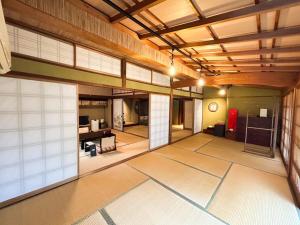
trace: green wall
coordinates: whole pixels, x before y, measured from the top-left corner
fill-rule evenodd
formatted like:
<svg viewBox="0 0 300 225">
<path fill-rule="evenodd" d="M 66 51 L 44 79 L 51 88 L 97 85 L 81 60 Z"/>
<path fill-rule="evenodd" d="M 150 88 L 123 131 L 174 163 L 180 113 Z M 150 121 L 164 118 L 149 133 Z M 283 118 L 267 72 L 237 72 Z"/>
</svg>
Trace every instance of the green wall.
<svg viewBox="0 0 300 225">
<path fill-rule="evenodd" d="M 213 125 L 221 121 L 226 122 L 228 109 L 233 108 L 237 108 L 240 116 L 246 116 L 248 111 L 252 115 L 259 115 L 259 108 L 265 108 L 269 109 L 268 113 L 271 117 L 274 104 L 280 104 L 281 98 L 281 91 L 276 89 L 259 88 L 245 87 L 241 87 L 231 86 L 227 91 L 227 95 L 224 97 L 220 97 L 218 93 L 219 89 L 211 87 L 204 87 L 203 114 L 203 128 L 207 128 L 208 125 Z M 212 102 L 218 102 L 219 107 L 217 112 L 210 112 L 208 109 L 208 104 Z"/>
<path fill-rule="evenodd" d="M 227 110 L 226 103 L 226 98 L 209 98 L 203 100 L 203 129 L 207 128 L 209 125 L 213 125 L 220 122 L 225 122 L 226 118 L 226 108 Z M 213 102 L 216 102 L 218 105 L 219 106 L 217 111 L 215 112 L 210 112 L 208 109 L 208 105 Z"/>
</svg>

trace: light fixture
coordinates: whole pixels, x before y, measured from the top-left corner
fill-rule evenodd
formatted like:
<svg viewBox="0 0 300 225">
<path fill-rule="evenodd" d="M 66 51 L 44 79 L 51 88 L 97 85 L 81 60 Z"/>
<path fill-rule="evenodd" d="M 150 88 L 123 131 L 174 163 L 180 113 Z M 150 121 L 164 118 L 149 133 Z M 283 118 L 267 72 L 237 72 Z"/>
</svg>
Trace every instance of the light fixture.
<svg viewBox="0 0 300 225">
<path fill-rule="evenodd" d="M 196 70 L 197 72 L 201 72 L 201 68 L 197 68 Z"/>
<path fill-rule="evenodd" d="M 205 81 L 204 78 L 200 77 L 197 84 L 199 85 L 197 86 L 203 87 L 205 85 Z"/>
<path fill-rule="evenodd" d="M 172 49 L 171 62 L 170 69 L 169 67 L 169 72 L 170 76 L 175 76 L 176 72 L 176 69 L 174 65 L 174 54 L 173 53 L 174 49 Z"/>
<path fill-rule="evenodd" d="M 226 94 L 226 89 L 225 88 L 221 88 L 218 93 L 220 94 L 218 95 L 225 96 Z"/>
</svg>

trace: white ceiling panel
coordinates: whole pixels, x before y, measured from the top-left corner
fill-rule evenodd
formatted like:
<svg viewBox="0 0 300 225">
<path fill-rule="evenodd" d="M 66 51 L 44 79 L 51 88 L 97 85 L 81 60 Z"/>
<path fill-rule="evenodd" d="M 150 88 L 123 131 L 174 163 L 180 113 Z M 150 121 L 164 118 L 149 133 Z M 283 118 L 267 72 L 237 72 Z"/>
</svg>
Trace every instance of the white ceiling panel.
<svg viewBox="0 0 300 225">
<path fill-rule="evenodd" d="M 194 28 L 196 29 L 191 29 L 183 30 L 176 32 L 181 37 L 187 42 L 191 42 L 204 41 L 211 40 L 213 39 L 210 34 L 207 30 L 206 28 Z"/>
<path fill-rule="evenodd" d="M 233 51 L 250 50 L 257 50 L 259 47 L 258 41 L 248 41 L 246 42 L 240 42 L 234 43 L 224 44 L 224 47 L 229 51 Z"/>
<path fill-rule="evenodd" d="M 219 38 L 223 38 L 237 36 L 254 33 L 258 32 L 257 31 L 256 17 L 254 16 L 250 16 L 252 17 L 247 17 L 239 19 L 227 21 L 227 22 L 220 23 L 213 25 L 212 26 Z"/>
<path fill-rule="evenodd" d="M 223 56 L 208 56 L 204 57 L 204 58 L 209 61 L 214 60 L 218 60 L 225 61 L 223 60 L 227 61 L 229 59 L 227 57 Z"/>
<path fill-rule="evenodd" d="M 205 45 L 207 46 L 192 47 L 200 53 L 209 52 L 222 52 L 222 50 L 220 46 L 221 45 Z"/>
<path fill-rule="evenodd" d="M 286 27 L 296 26 L 300 25 L 300 21 L 299 17 L 300 11 L 300 5 L 297 6 L 281 10 L 280 16 L 279 18 L 279 22 L 278 26 L 281 28 Z"/>
<path fill-rule="evenodd" d="M 261 57 L 258 55 L 244 55 L 242 56 L 232 56 L 230 57 L 234 60 L 242 60 L 251 59 L 251 60 L 255 59 L 259 59 Z"/>
<path fill-rule="evenodd" d="M 182 22 L 186 22 L 195 19 L 197 19 L 197 16 L 189 1 L 190 0 L 179 0 L 181 1 L 175 0 L 167 0 L 163 2 L 148 9 L 152 12 L 152 13 L 165 23 L 167 23 L 169 26 L 177 24 Z M 171 24 L 169 23 L 172 22 Z"/>
<path fill-rule="evenodd" d="M 254 0 L 195 0 L 198 5 L 203 12 L 204 14 L 204 16 L 208 17 L 214 15 L 230 11 L 254 4 Z"/>
<path fill-rule="evenodd" d="M 274 29 L 275 23 L 275 17 L 276 13 L 274 12 L 267 12 L 269 13 L 265 13 L 261 14 L 260 19 L 261 17 L 261 30 L 264 31 L 270 31 Z"/>
<path fill-rule="evenodd" d="M 280 38 L 277 38 L 276 41 L 276 46 L 291 46 L 300 45 L 300 35 L 294 35 L 292 36 L 288 36 Z"/>
</svg>

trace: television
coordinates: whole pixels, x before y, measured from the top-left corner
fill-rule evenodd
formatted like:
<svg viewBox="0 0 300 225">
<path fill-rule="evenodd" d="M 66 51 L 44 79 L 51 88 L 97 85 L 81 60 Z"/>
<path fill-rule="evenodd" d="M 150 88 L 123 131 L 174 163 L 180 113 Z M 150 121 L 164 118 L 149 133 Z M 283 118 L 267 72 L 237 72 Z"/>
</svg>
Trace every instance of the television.
<svg viewBox="0 0 300 225">
<path fill-rule="evenodd" d="M 89 116 L 79 116 L 79 125 L 85 125 L 89 124 Z"/>
</svg>

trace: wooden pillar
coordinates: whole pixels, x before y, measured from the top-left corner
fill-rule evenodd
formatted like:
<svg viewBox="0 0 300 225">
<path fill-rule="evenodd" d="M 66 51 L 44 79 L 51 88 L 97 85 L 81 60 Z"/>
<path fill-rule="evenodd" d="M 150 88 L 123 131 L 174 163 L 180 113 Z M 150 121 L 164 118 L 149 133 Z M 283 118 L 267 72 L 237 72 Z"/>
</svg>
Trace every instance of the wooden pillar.
<svg viewBox="0 0 300 225">
<path fill-rule="evenodd" d="M 121 74 L 122 84 L 122 88 L 126 88 L 126 59 L 122 59 L 121 62 Z"/>
<path fill-rule="evenodd" d="M 173 143 L 172 142 L 172 124 L 173 108 L 173 89 L 172 87 L 173 79 L 171 76 L 170 81 L 170 88 L 171 86 L 170 95 L 170 100 L 169 115 L 169 144 Z"/>
</svg>

